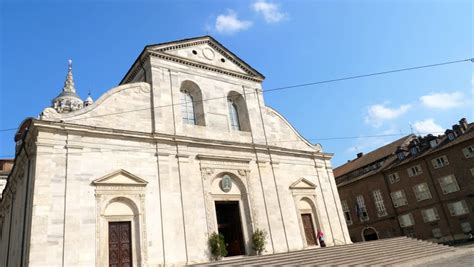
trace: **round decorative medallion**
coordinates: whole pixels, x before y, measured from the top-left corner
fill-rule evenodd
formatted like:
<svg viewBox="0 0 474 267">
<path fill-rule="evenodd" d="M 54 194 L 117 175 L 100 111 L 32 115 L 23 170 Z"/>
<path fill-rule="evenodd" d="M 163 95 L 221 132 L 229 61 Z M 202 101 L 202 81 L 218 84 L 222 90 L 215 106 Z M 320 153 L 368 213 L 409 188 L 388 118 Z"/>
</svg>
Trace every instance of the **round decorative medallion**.
<svg viewBox="0 0 474 267">
<path fill-rule="evenodd" d="M 209 48 L 204 48 L 206 49 L 202 49 L 204 50 L 202 51 L 205 58 L 209 60 L 213 60 L 215 56 L 214 52 L 213 50 Z"/>
<path fill-rule="evenodd" d="M 225 192 L 226 193 L 230 191 L 232 187 L 232 180 L 230 176 L 228 175 L 224 175 L 220 183 L 221 190 Z"/>
</svg>

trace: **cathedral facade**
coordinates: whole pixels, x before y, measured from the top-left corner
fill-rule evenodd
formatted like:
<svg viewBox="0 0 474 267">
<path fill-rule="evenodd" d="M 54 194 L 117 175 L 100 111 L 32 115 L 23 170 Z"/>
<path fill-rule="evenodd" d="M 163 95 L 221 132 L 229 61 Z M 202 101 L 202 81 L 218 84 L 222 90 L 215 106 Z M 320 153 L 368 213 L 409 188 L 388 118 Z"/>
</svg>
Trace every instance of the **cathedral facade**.
<svg viewBox="0 0 474 267">
<path fill-rule="evenodd" d="M 319 145 L 310 144 L 275 110 L 265 105 L 262 92 L 262 75 L 210 36 L 146 46 L 118 86 L 109 90 L 94 102 L 90 97 L 84 102 L 77 96 L 70 65 L 63 90 L 41 114 L 38 119 L 25 119 L 16 135 L 17 148 L 15 162 L 0 204 L 0 266 L 145 266 L 180 265 L 209 261 L 211 257 L 208 242 L 209 236 L 214 232 L 224 234 L 228 256 L 253 255 L 252 235 L 257 228 L 267 232 L 265 254 L 293 251 L 319 246 L 314 233 L 318 230 L 324 232 L 328 246 L 350 243 L 330 161 L 332 154 L 324 153 Z"/>
</svg>

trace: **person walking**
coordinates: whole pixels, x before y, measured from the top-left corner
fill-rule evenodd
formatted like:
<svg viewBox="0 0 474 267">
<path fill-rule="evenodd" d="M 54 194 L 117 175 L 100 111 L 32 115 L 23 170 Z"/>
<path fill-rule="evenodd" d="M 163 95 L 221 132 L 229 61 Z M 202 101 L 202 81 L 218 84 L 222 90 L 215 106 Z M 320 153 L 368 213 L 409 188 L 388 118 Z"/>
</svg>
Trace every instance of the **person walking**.
<svg viewBox="0 0 474 267">
<path fill-rule="evenodd" d="M 317 234 L 317 238 L 320 244 L 320 247 L 326 247 L 324 234 L 323 233 L 321 230 L 318 230 Z"/>
</svg>

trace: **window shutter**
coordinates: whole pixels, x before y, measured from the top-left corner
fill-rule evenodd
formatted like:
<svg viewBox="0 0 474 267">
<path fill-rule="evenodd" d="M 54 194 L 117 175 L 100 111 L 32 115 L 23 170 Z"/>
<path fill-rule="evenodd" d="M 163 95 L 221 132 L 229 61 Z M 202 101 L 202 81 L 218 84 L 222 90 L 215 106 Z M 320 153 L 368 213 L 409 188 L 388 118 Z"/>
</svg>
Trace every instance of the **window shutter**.
<svg viewBox="0 0 474 267">
<path fill-rule="evenodd" d="M 448 204 L 448 208 L 451 216 L 455 216 L 456 213 L 454 208 L 452 204 Z"/>
<path fill-rule="evenodd" d="M 445 160 L 445 165 L 449 165 L 449 161 L 447 157 L 448 156 L 443 156 L 444 162 Z"/>
<path fill-rule="evenodd" d="M 465 201 L 461 201 L 463 210 L 463 214 L 470 212 L 469 211 L 468 206 L 467 208 L 467 203 Z"/>
<path fill-rule="evenodd" d="M 436 159 L 431 160 L 432 162 L 432 164 L 435 169 L 439 167 Z"/>
<path fill-rule="evenodd" d="M 464 148 L 463 151 L 465 157 L 468 158 L 470 157 L 470 153 L 468 149 L 469 148 Z"/>
</svg>

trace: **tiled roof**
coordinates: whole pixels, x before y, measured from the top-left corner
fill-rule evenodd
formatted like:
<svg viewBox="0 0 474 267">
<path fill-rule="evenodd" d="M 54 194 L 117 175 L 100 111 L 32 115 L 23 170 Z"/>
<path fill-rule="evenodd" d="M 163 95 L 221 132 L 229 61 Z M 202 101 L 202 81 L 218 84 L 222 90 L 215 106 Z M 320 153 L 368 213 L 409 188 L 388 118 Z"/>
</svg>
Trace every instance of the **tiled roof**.
<svg viewBox="0 0 474 267">
<path fill-rule="evenodd" d="M 407 143 L 416 136 L 410 134 L 399 139 L 391 143 L 372 151 L 367 154 L 353 160 L 334 169 L 333 171 L 336 178 L 373 163 L 383 159 L 391 155 L 396 151 L 397 147 L 401 146 Z"/>
<path fill-rule="evenodd" d="M 387 168 L 388 169 L 405 164 L 420 158 L 427 156 L 431 154 L 445 149 L 474 138 L 474 123 L 469 123 L 466 132 L 451 141 L 448 139 L 446 135 L 442 135 L 438 137 L 438 145 L 433 148 L 430 147 L 421 151 L 414 156 L 408 154 L 405 159 L 401 161 L 399 160 L 395 161 L 392 165 Z"/>
</svg>

